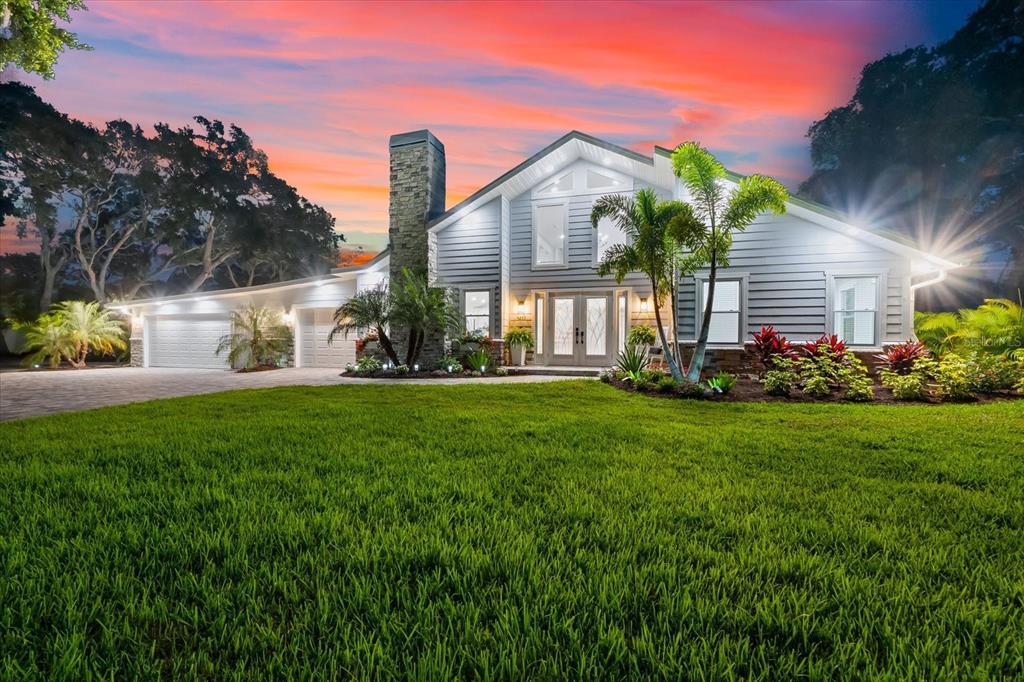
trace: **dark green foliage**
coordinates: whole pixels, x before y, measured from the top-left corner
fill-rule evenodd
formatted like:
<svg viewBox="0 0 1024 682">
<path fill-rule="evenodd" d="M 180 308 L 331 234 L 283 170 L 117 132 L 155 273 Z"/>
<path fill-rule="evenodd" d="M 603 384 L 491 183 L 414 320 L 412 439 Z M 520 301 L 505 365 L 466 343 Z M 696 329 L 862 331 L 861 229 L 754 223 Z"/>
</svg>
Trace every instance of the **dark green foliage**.
<svg viewBox="0 0 1024 682">
<path fill-rule="evenodd" d="M 638 325 L 630 328 L 625 342 L 629 345 L 640 346 L 653 346 L 656 340 L 656 336 L 653 328 L 643 325 Z"/>
<path fill-rule="evenodd" d="M 486 348 L 482 347 L 466 355 L 466 362 L 469 368 L 476 372 L 485 373 L 488 367 L 492 367 L 493 363 L 490 354 Z"/>
<path fill-rule="evenodd" d="M 617 360 L 617 368 L 624 373 L 625 376 L 634 381 L 638 380 L 649 365 L 650 361 L 646 350 L 643 346 L 627 344 L 623 350 L 619 354 Z"/>
<path fill-rule="evenodd" d="M 692 398 L 700 398 L 704 397 L 704 387 L 698 382 L 693 382 L 686 380 L 677 383 L 676 392 L 683 397 Z"/>
<path fill-rule="evenodd" d="M 676 388 L 678 382 L 669 375 L 661 377 L 657 382 L 657 388 L 659 392 L 666 393 L 673 392 Z"/>
<path fill-rule="evenodd" d="M 1019 454 L 1024 404 L 867 406 L 650 400 L 593 381 L 527 385 L 300 387 L 215 394 L 0 424 L 0 679 L 86 679 L 93 670 L 115 679 L 302 678 L 314 671 L 328 679 L 722 679 L 1008 679 L 1021 677 L 1024 612 L 1020 607 L 1020 557 L 1024 551 L 1024 463 Z"/>
<path fill-rule="evenodd" d="M 510 347 L 515 346 L 521 346 L 531 350 L 534 346 L 534 340 L 532 331 L 524 328 L 513 328 L 504 333 L 504 338 L 505 344 Z"/>
<path fill-rule="evenodd" d="M 735 376 L 727 372 L 719 371 L 716 375 L 707 381 L 707 385 L 713 392 L 726 395 L 735 387 L 737 380 Z"/>
<path fill-rule="evenodd" d="M 92 50 L 90 46 L 78 40 L 77 35 L 57 23 L 66 24 L 72 20 L 72 10 L 87 10 L 84 0 L 4 0 L 0 15 L 2 13 L 4 34 L 0 44 L 0 71 L 6 70 L 10 64 L 25 72 L 38 74 L 45 79 L 52 79 L 54 75 L 53 69 L 60 54 L 66 50 Z"/>
<path fill-rule="evenodd" d="M 1021 364 L 1004 355 L 996 355 L 985 353 L 975 353 L 967 358 L 967 371 L 971 390 L 980 393 L 990 393 L 1011 390 L 1020 378 L 1021 372 Z"/>
</svg>

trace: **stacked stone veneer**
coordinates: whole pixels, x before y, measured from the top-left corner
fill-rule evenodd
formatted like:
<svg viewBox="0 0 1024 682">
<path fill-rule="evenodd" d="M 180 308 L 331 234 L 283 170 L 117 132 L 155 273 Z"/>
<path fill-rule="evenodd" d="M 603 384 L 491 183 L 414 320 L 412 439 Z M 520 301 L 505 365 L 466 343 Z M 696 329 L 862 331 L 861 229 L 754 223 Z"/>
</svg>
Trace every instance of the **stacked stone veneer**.
<svg viewBox="0 0 1024 682">
<path fill-rule="evenodd" d="M 130 360 L 130 366 L 135 367 L 140 367 L 144 366 L 144 331 L 143 322 L 141 317 L 132 316 L 131 321 L 131 332 L 129 340 Z"/>
<path fill-rule="evenodd" d="M 389 200 L 390 286 L 400 286 L 403 268 L 428 274 L 432 280 L 429 236 L 427 229 L 428 222 L 443 213 L 445 207 L 446 167 L 444 146 L 428 129 L 394 135 L 390 139 L 390 195 Z M 432 367 L 445 353 L 444 334 L 436 333 L 425 339 L 419 362 L 421 366 Z M 395 330 L 392 339 L 399 357 L 405 357 L 408 337 L 400 330 Z"/>
</svg>

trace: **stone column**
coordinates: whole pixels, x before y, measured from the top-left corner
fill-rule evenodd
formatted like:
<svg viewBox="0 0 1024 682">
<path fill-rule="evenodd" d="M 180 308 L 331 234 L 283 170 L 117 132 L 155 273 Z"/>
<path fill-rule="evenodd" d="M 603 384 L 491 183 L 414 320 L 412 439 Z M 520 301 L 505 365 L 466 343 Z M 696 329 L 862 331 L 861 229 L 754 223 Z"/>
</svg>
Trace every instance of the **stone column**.
<svg viewBox="0 0 1024 682">
<path fill-rule="evenodd" d="M 428 275 L 432 280 L 430 250 L 427 228 L 428 222 L 445 212 L 445 154 L 443 145 L 428 129 L 394 135 L 390 139 L 390 193 L 389 200 L 390 286 L 399 286 L 403 268 Z M 421 368 L 430 369 L 444 354 L 444 334 L 434 334 L 425 340 L 419 361 Z M 406 335 L 400 330 L 394 330 L 393 341 L 400 359 L 404 359 L 407 345 Z"/>
<path fill-rule="evenodd" d="M 144 329 L 143 318 L 135 315 L 130 318 L 131 322 L 131 332 L 129 341 L 130 355 L 130 366 L 135 367 L 140 367 L 144 366 Z"/>
</svg>

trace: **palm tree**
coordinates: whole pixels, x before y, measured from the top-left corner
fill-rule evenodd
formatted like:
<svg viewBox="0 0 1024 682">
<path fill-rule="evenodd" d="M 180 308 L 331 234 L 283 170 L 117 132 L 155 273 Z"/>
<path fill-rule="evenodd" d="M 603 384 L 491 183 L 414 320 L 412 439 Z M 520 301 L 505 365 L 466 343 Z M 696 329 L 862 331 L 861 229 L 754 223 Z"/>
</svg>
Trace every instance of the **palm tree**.
<svg viewBox="0 0 1024 682">
<path fill-rule="evenodd" d="M 675 295 L 680 252 L 671 226 L 688 224 L 686 217 L 692 210 L 680 201 L 659 201 L 657 194 L 651 189 L 642 189 L 633 196 L 613 194 L 600 197 L 594 204 L 591 215 L 591 222 L 595 229 L 602 218 L 611 218 L 629 239 L 629 243 L 614 245 L 608 249 L 598 266 L 599 276 L 614 275 L 619 284 L 631 272 L 641 272 L 649 279 L 652 289 L 652 298 L 657 329 L 672 376 L 677 380 L 682 380 L 677 343 L 669 345 L 662 320 L 661 306 L 666 296 L 670 296 L 675 309 Z"/>
<path fill-rule="evenodd" d="M 1024 308 L 1021 303 L 1006 299 L 985 299 L 983 304 L 974 309 L 962 309 L 955 313 L 915 313 L 915 332 L 930 350 L 939 355 L 953 349 L 968 351 L 982 350 L 990 353 L 1007 354 L 1024 347 Z"/>
<path fill-rule="evenodd" d="M 405 364 L 411 368 L 415 364 L 422 350 L 426 337 L 433 333 L 455 332 L 461 327 L 462 319 L 458 306 L 454 301 L 450 292 L 444 289 L 429 286 L 427 277 L 421 273 L 414 273 L 406 268 L 402 269 L 402 279 L 397 288 L 393 291 L 391 319 L 394 324 L 403 326 L 407 329 L 408 335 Z"/>
<path fill-rule="evenodd" d="M 231 332 L 220 339 L 216 352 L 217 355 L 228 349 L 228 361 L 232 368 L 243 362 L 246 368 L 275 364 L 276 356 L 287 352 L 292 339 L 292 329 L 285 323 L 281 311 L 260 306 L 251 303 L 231 313 Z"/>
<path fill-rule="evenodd" d="M 689 192 L 689 204 L 693 210 L 693 217 L 703 229 L 688 231 L 690 238 L 683 241 L 682 247 L 690 254 L 693 265 L 699 262 L 709 266 L 708 288 L 699 335 L 687 376 L 690 381 L 699 381 L 706 351 L 708 334 L 713 307 L 717 271 L 719 267 L 728 267 L 728 256 L 732 243 L 733 233 L 745 230 L 759 214 L 768 211 L 777 214 L 784 213 L 788 192 L 780 183 L 766 176 L 752 175 L 740 179 L 737 188 L 730 193 L 721 181 L 726 175 L 725 169 L 712 154 L 698 144 L 691 142 L 680 145 L 672 154 L 674 172 Z"/>
<path fill-rule="evenodd" d="M 392 298 L 385 283 L 378 286 L 358 292 L 335 311 L 334 318 L 334 326 L 328 335 L 328 343 L 332 342 L 336 334 L 341 333 L 347 337 L 350 333 L 358 333 L 366 328 L 376 332 L 380 344 L 390 361 L 396 366 L 400 364 L 388 332 L 391 320 L 392 308 Z"/>
<path fill-rule="evenodd" d="M 86 357 L 91 350 L 96 350 L 102 353 L 111 353 L 115 350 L 124 350 L 127 346 L 124 324 L 113 316 L 113 312 L 102 308 L 99 302 L 65 301 L 54 306 L 54 311 L 60 318 L 68 339 L 74 350 L 67 358 L 72 367 L 78 369 L 86 366 Z"/>
<path fill-rule="evenodd" d="M 15 328 L 25 335 L 24 349 L 32 352 L 22 362 L 27 366 L 32 366 L 46 362 L 52 368 L 58 367 L 62 359 L 73 357 L 75 350 L 60 315 L 55 313 L 43 313 L 34 322 L 24 323 L 16 323 Z"/>
</svg>

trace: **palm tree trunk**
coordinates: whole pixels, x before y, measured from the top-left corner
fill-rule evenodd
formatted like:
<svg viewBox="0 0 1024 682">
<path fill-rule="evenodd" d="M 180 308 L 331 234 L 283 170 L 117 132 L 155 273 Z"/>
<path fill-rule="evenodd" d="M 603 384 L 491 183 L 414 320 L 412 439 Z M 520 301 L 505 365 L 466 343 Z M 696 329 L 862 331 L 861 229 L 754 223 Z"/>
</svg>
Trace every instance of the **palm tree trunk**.
<svg viewBox="0 0 1024 682">
<path fill-rule="evenodd" d="M 700 332 L 690 365 L 687 377 L 690 381 L 695 382 L 699 381 L 705 357 L 710 323 L 711 319 L 714 299 L 717 270 L 717 262 L 716 253 L 712 251 L 708 284 L 708 295 L 705 304 Z"/>
<path fill-rule="evenodd" d="M 682 374 L 671 352 L 671 348 L 667 342 L 661 317 L 657 285 L 652 278 L 652 296 L 657 327 L 659 336 L 672 378 L 680 382 L 683 378 Z"/>
<path fill-rule="evenodd" d="M 417 347 L 421 333 L 418 329 L 410 328 L 407 344 L 405 364 L 409 367 L 411 367 L 415 358 Z"/>
<path fill-rule="evenodd" d="M 377 331 L 380 344 L 389 360 L 396 366 L 400 363 L 398 359 L 397 354 L 390 339 L 382 328 L 378 328 Z"/>
</svg>

